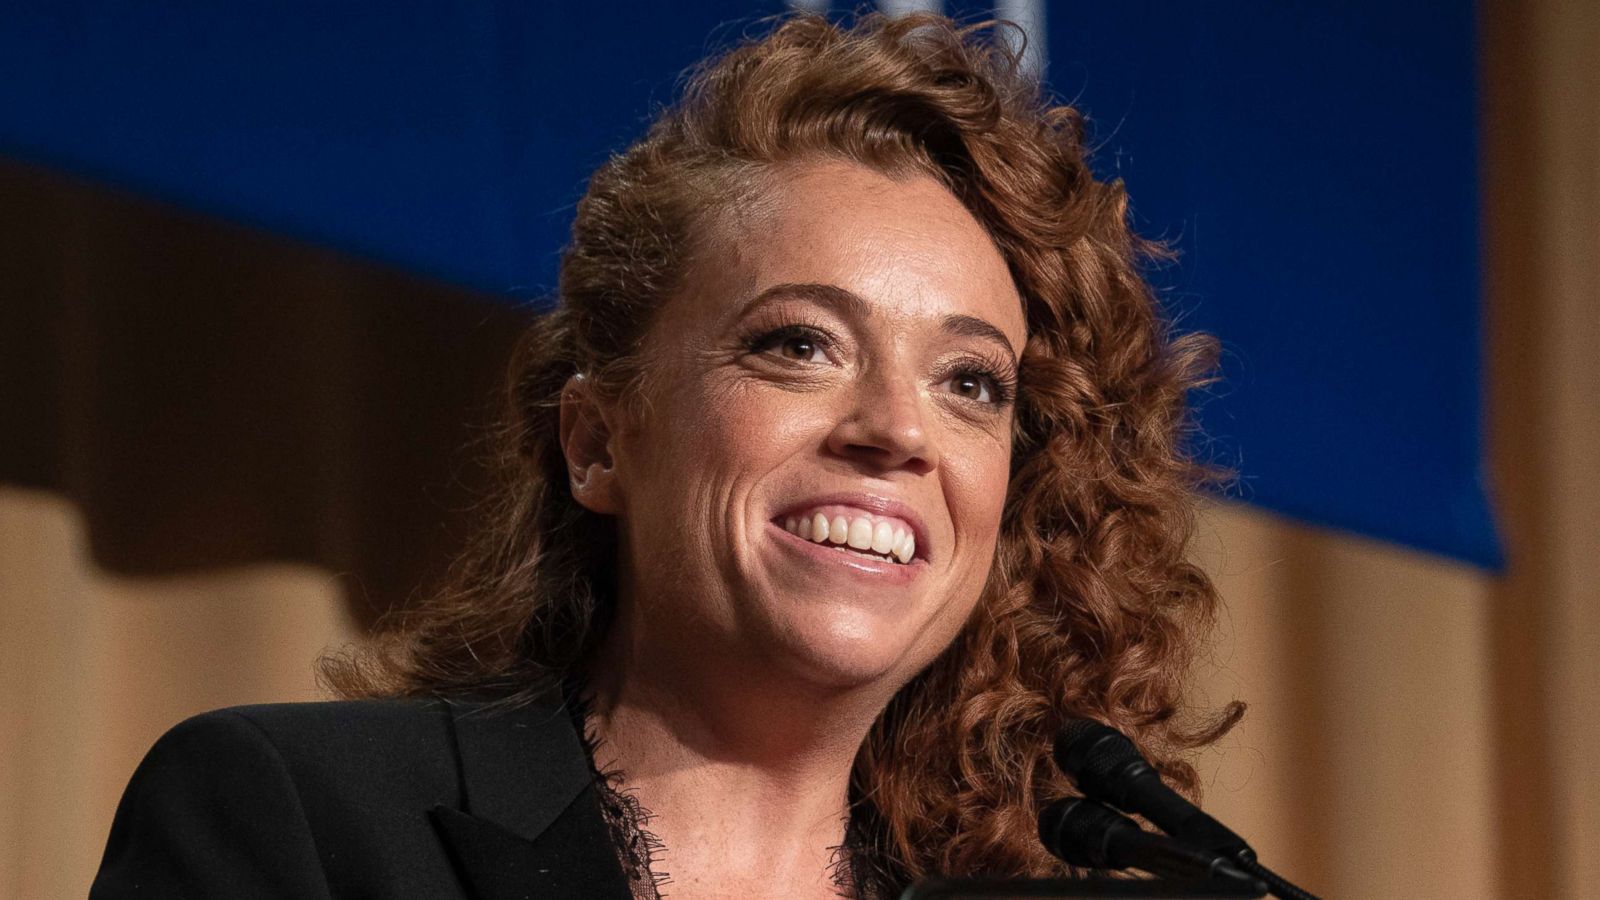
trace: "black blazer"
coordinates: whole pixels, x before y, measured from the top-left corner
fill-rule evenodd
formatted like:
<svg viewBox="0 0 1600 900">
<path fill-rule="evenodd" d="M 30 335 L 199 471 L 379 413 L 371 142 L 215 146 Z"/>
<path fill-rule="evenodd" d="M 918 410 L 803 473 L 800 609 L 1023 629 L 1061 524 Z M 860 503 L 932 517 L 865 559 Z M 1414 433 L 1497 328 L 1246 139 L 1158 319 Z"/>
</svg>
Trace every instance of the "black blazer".
<svg viewBox="0 0 1600 900">
<path fill-rule="evenodd" d="M 567 711 L 556 701 L 507 710 L 474 702 L 432 700 L 355 701 L 238 707 L 200 715 L 176 726 L 157 742 L 134 774 L 117 811 L 91 900 L 131 897 L 188 898 L 476 898 L 480 900 L 629 900 L 631 895 L 600 809 L 590 764 Z"/>
</svg>

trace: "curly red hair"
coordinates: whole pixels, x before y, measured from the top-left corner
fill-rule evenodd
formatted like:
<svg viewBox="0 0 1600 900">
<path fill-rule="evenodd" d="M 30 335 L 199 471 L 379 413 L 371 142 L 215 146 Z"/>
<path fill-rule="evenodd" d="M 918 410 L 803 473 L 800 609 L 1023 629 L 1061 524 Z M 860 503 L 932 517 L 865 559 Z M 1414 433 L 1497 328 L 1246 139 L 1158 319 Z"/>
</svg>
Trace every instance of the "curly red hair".
<svg viewBox="0 0 1600 900">
<path fill-rule="evenodd" d="M 655 312 L 680 283 L 708 218 L 754 192 L 785 163 L 821 157 L 847 160 L 892 175 L 927 173 L 947 186 L 994 238 L 1025 300 L 1028 329 L 1014 433 L 1012 475 L 993 569 L 975 613 L 953 645 L 890 702 L 859 753 L 852 779 L 857 822 L 869 845 L 867 879 L 888 892 L 921 875 L 1044 875 L 1062 870 L 1035 837 L 1039 806 L 1073 791 L 1048 759 L 1054 733 L 1068 717 L 1092 717 L 1128 732 L 1167 777 L 1192 794 L 1197 786 L 1184 752 L 1215 738 L 1242 713 L 1238 704 L 1185 726 L 1185 673 L 1219 603 L 1211 581 L 1186 558 L 1196 488 L 1217 476 L 1184 453 L 1188 393 L 1210 373 L 1215 345 L 1202 335 L 1174 337 L 1138 267 L 1156 250 L 1130 231 L 1122 184 L 1096 180 L 1085 159 L 1081 115 L 1070 106 L 1050 105 L 1009 48 L 983 26 L 960 27 L 937 15 L 867 16 L 849 27 L 801 14 L 692 72 L 682 100 L 661 115 L 643 138 L 594 173 L 561 265 L 558 305 L 532 325 L 510 366 L 509 407 L 499 439 L 503 481 L 489 500 L 485 526 L 440 596 L 407 612 L 366 656 L 329 659 L 328 676 L 345 693 L 535 692 L 581 670 L 611 621 L 616 540 L 614 525 L 572 501 L 558 435 L 558 396 L 571 374 L 585 372 L 604 394 L 625 399 L 648 373 L 637 354 Z"/>
</svg>

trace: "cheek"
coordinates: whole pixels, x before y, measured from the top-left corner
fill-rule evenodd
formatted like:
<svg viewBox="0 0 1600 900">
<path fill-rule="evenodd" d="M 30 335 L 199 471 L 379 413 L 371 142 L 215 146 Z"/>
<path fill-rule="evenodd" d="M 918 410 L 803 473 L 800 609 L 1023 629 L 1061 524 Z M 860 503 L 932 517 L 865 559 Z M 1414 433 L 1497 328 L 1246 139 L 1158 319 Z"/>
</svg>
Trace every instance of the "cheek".
<svg viewBox="0 0 1600 900">
<path fill-rule="evenodd" d="M 949 511 L 956 530 L 958 556 L 945 587 L 947 599 L 922 639 L 922 649 L 916 660 L 919 667 L 927 664 L 955 640 L 979 603 L 992 567 L 1009 481 L 1009 454 L 991 443 L 981 447 L 973 446 L 946 456 L 942 474 Z"/>
<path fill-rule="evenodd" d="M 828 420 L 817 398 L 755 385 L 743 385 L 724 392 L 709 402 L 716 411 L 712 425 L 707 428 L 708 440 L 715 440 L 724 451 L 752 462 L 763 461 L 773 462 L 790 457 L 825 434 Z"/>
<path fill-rule="evenodd" d="M 976 603 L 992 567 L 1009 486 L 1010 457 L 1006 450 L 991 444 L 983 448 L 973 448 L 971 454 L 947 460 L 946 471 L 947 499 L 956 528 L 960 559 L 957 564 L 952 587 L 963 600 L 962 606 L 968 610 Z"/>
<path fill-rule="evenodd" d="M 754 484 L 825 436 L 828 421 L 817 398 L 756 385 L 738 383 L 719 388 L 711 384 L 680 392 L 653 406 L 651 427 L 642 430 L 633 442 L 634 454 L 642 466 L 636 467 L 652 483 L 641 486 L 640 496 L 669 492 L 692 505 L 703 513 L 707 504 L 740 504 Z"/>
<path fill-rule="evenodd" d="M 997 537 L 1009 485 L 1010 456 L 1006 448 L 990 443 L 953 458 L 947 468 L 948 496 L 963 539 L 983 548 L 992 548 Z"/>
</svg>

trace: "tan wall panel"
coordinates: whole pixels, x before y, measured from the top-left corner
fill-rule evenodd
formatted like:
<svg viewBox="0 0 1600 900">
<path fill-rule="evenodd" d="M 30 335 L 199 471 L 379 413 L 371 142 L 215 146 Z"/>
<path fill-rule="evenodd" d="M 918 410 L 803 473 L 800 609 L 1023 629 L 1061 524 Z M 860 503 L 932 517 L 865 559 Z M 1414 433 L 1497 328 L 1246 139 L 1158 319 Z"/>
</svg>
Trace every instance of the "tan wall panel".
<svg viewBox="0 0 1600 900">
<path fill-rule="evenodd" d="M 41 495 L 0 489 L 0 596 L 3 600 L 5 626 L 0 629 L 0 666 L 4 666 L 0 766 L 0 895 L 9 898 L 60 898 L 85 895 L 84 872 L 92 870 L 105 834 L 95 834 L 94 798 L 97 667 L 84 632 L 95 616 L 96 602 L 81 563 L 82 536 L 64 503 Z"/>
<path fill-rule="evenodd" d="M 1307 744 L 1300 683 L 1283 675 L 1299 656 L 1294 632 L 1293 607 L 1281 588 L 1286 553 L 1281 529 L 1274 520 L 1223 506 L 1205 512 L 1194 555 L 1218 583 L 1224 595 L 1213 650 L 1199 665 L 1196 701 L 1211 708 L 1239 698 L 1249 705 L 1245 719 L 1199 759 L 1206 807 L 1249 839 L 1266 863 L 1304 885 L 1319 885 L 1327 881 L 1317 853 L 1316 821 L 1296 811 L 1312 802 L 1308 784 L 1295 770 L 1294 762 Z"/>
<path fill-rule="evenodd" d="M 6 799 L 0 813 L 0 896 L 48 899 L 84 896 L 99 860 L 116 802 L 129 776 L 156 736 L 187 716 L 222 705 L 317 698 L 313 662 L 324 647 L 353 638 L 336 578 L 302 566 L 262 566 L 174 578 L 126 580 L 99 573 L 88 560 L 80 522 L 69 504 L 50 495 L 0 488 L 0 595 L 6 598 L 7 625 L 0 640 L 9 701 L 2 715 L 6 745 L 0 777 Z"/>
<path fill-rule="evenodd" d="M 1473 898 L 1494 895 L 1490 693 L 1487 677 L 1487 577 L 1476 570 L 1369 541 L 1312 530 L 1243 508 L 1222 505 L 1207 515 L 1196 556 L 1216 578 L 1227 604 L 1213 661 L 1200 676 L 1212 701 L 1237 697 L 1251 705 L 1244 723 L 1205 759 L 1208 807 L 1252 841 L 1266 863 L 1309 889 L 1333 897 Z"/>
<path fill-rule="evenodd" d="M 1600 714 L 1600 432 L 1600 154 L 1600 5 L 1590 0 L 1522 0 L 1484 5 L 1485 187 L 1492 370 L 1492 456 L 1511 564 L 1495 591 L 1495 660 L 1500 882 L 1507 897 L 1600 898 Z"/>
<path fill-rule="evenodd" d="M 1541 293 L 1546 301 L 1542 350 L 1536 357 L 1538 383 L 1545 392 L 1540 450 L 1548 490 L 1539 497 L 1545 511 L 1545 530 L 1535 554 L 1548 571 L 1551 660 L 1546 695 L 1551 712 L 1552 777 L 1559 869 L 1556 887 L 1562 897 L 1600 897 L 1600 637 L 1600 5 L 1590 0 L 1566 0 L 1545 6 L 1539 24 L 1538 83 L 1548 86 L 1539 109 L 1546 161 L 1537 177 L 1544 229 L 1538 261 Z"/>
<path fill-rule="evenodd" d="M 1331 804 L 1322 846 L 1333 862 L 1332 896 L 1492 897 L 1493 851 L 1489 685 L 1487 681 L 1486 577 L 1470 568 L 1356 539 L 1306 534 L 1299 548 L 1311 574 L 1301 585 L 1321 592 L 1319 664 L 1324 666 L 1322 713 Z"/>
</svg>

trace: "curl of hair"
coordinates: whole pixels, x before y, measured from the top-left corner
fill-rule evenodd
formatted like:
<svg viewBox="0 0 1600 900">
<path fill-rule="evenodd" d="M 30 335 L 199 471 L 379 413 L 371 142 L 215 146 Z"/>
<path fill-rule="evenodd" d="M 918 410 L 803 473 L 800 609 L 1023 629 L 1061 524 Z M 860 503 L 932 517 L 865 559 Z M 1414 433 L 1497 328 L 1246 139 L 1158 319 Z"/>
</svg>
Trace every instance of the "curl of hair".
<svg viewBox="0 0 1600 900">
<path fill-rule="evenodd" d="M 1074 791 L 1049 760 L 1052 736 L 1068 717 L 1091 717 L 1126 731 L 1170 781 L 1192 794 L 1198 785 L 1185 753 L 1216 738 L 1243 713 L 1239 703 L 1191 721 L 1183 694 L 1187 670 L 1219 603 L 1209 578 L 1186 559 L 1196 488 L 1220 476 L 1184 454 L 1188 391 L 1204 383 L 1213 366 L 1214 343 L 1199 334 L 1174 338 L 1138 268 L 1159 249 L 1132 234 L 1122 184 L 1097 180 L 1087 165 L 1079 112 L 1050 104 L 989 27 L 920 14 L 891 19 L 872 14 L 847 27 L 808 14 L 786 18 L 770 34 L 709 60 L 691 74 L 680 102 L 661 113 L 643 138 L 596 171 L 580 204 L 561 268 L 557 306 L 532 324 L 509 365 L 508 406 L 496 439 L 501 479 L 486 501 L 485 524 L 439 595 L 406 611 L 364 652 L 325 659 L 327 680 L 346 695 L 468 693 L 531 696 L 580 668 L 604 635 L 613 607 L 616 528 L 572 500 L 558 430 L 559 395 L 570 376 L 583 372 L 607 397 L 638 397 L 645 373 L 638 352 L 656 311 L 682 281 L 709 218 L 755 196 L 781 165 L 825 157 L 850 161 L 896 177 L 925 174 L 942 182 L 987 230 L 1005 257 L 1025 301 L 1028 330 L 1014 432 L 1012 474 L 992 572 L 973 616 L 951 647 L 897 695 L 869 733 L 853 772 L 853 800 L 871 850 L 869 880 L 890 891 L 923 874 L 1038 876 L 1062 871 L 1035 837 L 1039 808 Z"/>
</svg>

